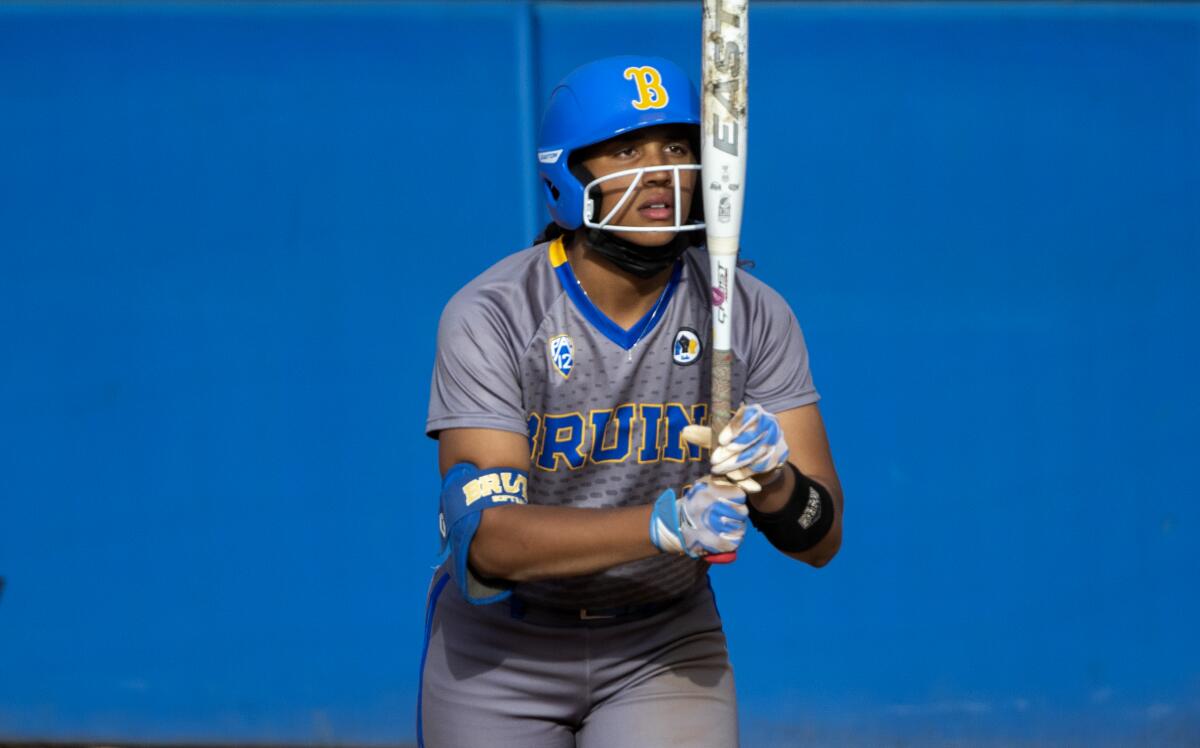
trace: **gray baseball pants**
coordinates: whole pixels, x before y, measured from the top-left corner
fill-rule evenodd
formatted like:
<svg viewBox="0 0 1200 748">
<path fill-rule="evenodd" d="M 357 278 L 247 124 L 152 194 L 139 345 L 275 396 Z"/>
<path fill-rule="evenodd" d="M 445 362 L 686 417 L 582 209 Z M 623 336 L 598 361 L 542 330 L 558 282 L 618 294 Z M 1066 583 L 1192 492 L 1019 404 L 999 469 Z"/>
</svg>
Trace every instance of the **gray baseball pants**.
<svg viewBox="0 0 1200 748">
<path fill-rule="evenodd" d="M 438 571 L 431 586 L 426 615 L 426 641 L 418 702 L 418 744 L 423 748 L 646 748 L 685 746 L 689 748 L 734 748 L 738 743 L 734 682 L 721 623 L 710 588 L 701 587 L 672 606 L 648 616 L 606 625 L 582 621 L 572 626 L 569 615 L 551 625 L 533 615 L 518 619 L 508 601 L 478 607 L 465 601 L 444 570 Z"/>
</svg>

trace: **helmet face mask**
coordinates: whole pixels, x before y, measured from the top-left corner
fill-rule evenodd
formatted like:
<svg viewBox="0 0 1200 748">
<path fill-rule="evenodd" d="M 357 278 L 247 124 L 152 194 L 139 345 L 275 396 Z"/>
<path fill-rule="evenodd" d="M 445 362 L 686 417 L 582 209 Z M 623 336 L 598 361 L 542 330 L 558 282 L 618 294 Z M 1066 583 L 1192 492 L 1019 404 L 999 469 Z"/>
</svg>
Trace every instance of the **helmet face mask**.
<svg viewBox="0 0 1200 748">
<path fill-rule="evenodd" d="M 582 209 L 582 225 L 587 228 L 610 231 L 648 233 L 692 231 L 705 228 L 704 223 L 694 221 L 684 225 L 680 171 L 699 171 L 702 167 L 698 164 L 686 164 L 643 167 L 623 170 L 604 175 L 589 182 L 584 188 L 585 196 Z M 642 184 L 645 173 L 671 172 L 672 176 L 673 192 L 674 222 L 673 226 L 628 226 L 611 223 Z M 597 193 L 600 185 L 607 182 L 620 180 L 632 176 L 629 184 L 616 204 L 598 222 L 594 220 L 597 205 L 593 195 Z"/>
<path fill-rule="evenodd" d="M 598 60 L 571 72 L 553 91 L 544 116 L 537 149 L 539 172 L 548 209 L 555 223 L 567 231 L 584 227 L 601 231 L 647 233 L 676 233 L 704 229 L 704 223 L 697 221 L 686 222 L 685 207 L 681 202 L 680 176 L 682 171 L 699 171 L 699 164 L 673 164 L 627 169 L 593 178 L 572 159 L 583 149 L 641 129 L 661 125 L 684 125 L 699 129 L 699 96 L 687 75 L 673 63 L 660 57 L 623 56 Z M 675 219 L 670 226 L 625 226 L 613 223 L 648 175 L 669 172 L 673 182 Z M 594 196 L 600 186 L 623 179 L 631 179 L 618 203 L 603 216 L 598 216 L 599 202 Z"/>
</svg>

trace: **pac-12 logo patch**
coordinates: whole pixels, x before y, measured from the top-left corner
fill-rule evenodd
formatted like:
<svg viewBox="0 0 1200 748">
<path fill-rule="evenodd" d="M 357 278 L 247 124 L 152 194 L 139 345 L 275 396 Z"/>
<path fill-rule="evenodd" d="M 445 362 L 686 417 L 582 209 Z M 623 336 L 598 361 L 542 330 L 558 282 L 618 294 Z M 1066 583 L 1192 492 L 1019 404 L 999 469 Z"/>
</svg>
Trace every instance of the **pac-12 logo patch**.
<svg viewBox="0 0 1200 748">
<path fill-rule="evenodd" d="M 673 360 L 679 365 L 690 365 L 700 358 L 702 350 L 701 342 L 697 333 L 690 328 L 684 327 L 677 332 L 673 345 Z"/>
<path fill-rule="evenodd" d="M 551 363 L 555 370 L 562 375 L 564 379 L 568 378 L 574 364 L 574 353 L 573 342 L 568 335 L 563 334 L 552 337 L 549 342 L 549 350 Z"/>
</svg>

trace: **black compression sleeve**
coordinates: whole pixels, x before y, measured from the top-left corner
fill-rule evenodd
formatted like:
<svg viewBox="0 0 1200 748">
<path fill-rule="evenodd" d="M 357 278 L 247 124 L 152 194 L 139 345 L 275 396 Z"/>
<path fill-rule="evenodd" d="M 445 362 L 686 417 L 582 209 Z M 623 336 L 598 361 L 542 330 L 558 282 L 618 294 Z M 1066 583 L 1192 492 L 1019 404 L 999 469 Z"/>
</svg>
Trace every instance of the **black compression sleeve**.
<svg viewBox="0 0 1200 748">
<path fill-rule="evenodd" d="M 832 498 L 828 490 L 819 483 L 803 475 L 795 466 L 787 463 L 795 478 L 794 488 L 785 506 L 775 512 L 763 513 L 749 503 L 749 517 L 753 525 L 779 550 L 791 553 L 799 553 L 810 549 L 819 543 L 828 533 L 832 527 L 834 519 L 834 508 Z"/>
</svg>

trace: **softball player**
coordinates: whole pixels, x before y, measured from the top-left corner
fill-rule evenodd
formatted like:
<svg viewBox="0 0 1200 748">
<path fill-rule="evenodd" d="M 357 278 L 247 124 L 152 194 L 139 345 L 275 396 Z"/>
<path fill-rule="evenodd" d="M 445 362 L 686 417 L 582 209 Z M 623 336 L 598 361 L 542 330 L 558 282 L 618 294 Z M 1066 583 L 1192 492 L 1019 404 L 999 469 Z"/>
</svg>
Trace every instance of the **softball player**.
<svg viewBox="0 0 1200 748">
<path fill-rule="evenodd" d="M 841 498 L 798 323 L 781 297 L 752 276 L 740 277 L 734 316 L 734 402 L 744 402 L 711 456 L 707 426 L 710 290 L 697 188 L 698 96 L 689 79 L 675 64 L 659 58 L 621 57 L 596 61 L 573 72 L 552 92 L 539 139 L 538 166 L 553 221 L 536 245 L 501 260 L 453 296 L 441 318 L 427 429 L 438 441 L 443 484 L 440 519 L 445 558 L 430 587 L 418 712 L 418 741 L 428 748 L 707 746 L 737 745 L 736 701 L 725 638 L 707 579 L 706 555 L 737 550 L 749 521 L 783 552 L 818 567 L 829 561 L 841 542 Z"/>
</svg>

